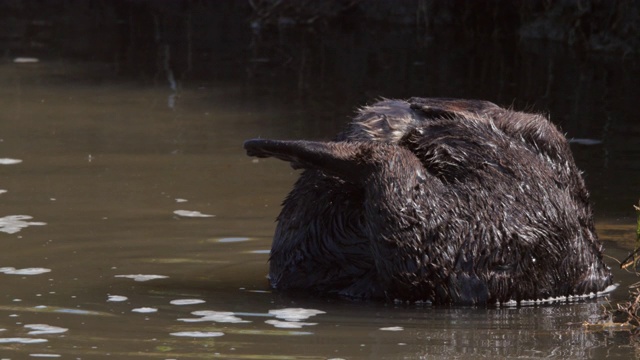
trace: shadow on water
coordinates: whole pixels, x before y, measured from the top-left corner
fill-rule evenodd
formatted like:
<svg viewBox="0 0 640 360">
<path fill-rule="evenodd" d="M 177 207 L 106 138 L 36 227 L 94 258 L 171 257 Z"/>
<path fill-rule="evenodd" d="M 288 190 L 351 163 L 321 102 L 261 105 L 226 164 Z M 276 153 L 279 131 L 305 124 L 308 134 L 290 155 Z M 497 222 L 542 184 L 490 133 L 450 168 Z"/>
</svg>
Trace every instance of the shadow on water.
<svg viewBox="0 0 640 360">
<path fill-rule="evenodd" d="M 26 30 L 10 39 L 0 65 L 0 247 L 0 356 L 11 360 L 25 357 L 198 359 L 215 357 L 264 359 L 451 358 L 637 358 L 637 345 L 627 332 L 595 332 L 582 327 L 583 322 L 600 320 L 606 299 L 516 307 L 474 308 L 362 303 L 272 293 L 266 283 L 268 252 L 279 206 L 298 174 L 282 162 L 248 159 L 241 148 L 242 140 L 255 137 L 329 139 L 345 124 L 355 107 L 380 97 L 437 96 L 481 98 L 517 108 L 548 113 L 571 139 L 577 162 L 584 171 L 595 204 L 598 231 L 611 258 L 622 259 L 633 246 L 633 211 L 640 171 L 637 141 L 640 131 L 635 112 L 640 68 L 635 60 L 612 55 L 581 53 L 554 44 L 521 40 L 495 41 L 462 41 L 456 38 L 420 38 L 413 27 L 361 26 L 305 31 L 290 27 L 258 32 L 247 23 L 224 20 L 224 12 L 191 11 L 189 16 L 176 19 L 163 12 L 134 7 L 114 10 L 121 22 L 109 23 L 107 14 L 99 26 L 117 29 L 99 45 L 60 40 L 46 34 L 67 34 L 77 28 L 59 20 L 29 22 Z M 608 299 L 613 302 L 626 299 L 626 287 L 637 280 L 635 275 L 618 270 L 614 259 L 609 260 L 620 286 Z M 169 22 L 192 21 L 183 32 L 166 31 Z M 37 62 L 15 62 L 19 57 L 35 57 Z M 234 15 L 249 14 L 242 6 Z M 205 27 L 208 15 L 217 20 Z"/>
</svg>

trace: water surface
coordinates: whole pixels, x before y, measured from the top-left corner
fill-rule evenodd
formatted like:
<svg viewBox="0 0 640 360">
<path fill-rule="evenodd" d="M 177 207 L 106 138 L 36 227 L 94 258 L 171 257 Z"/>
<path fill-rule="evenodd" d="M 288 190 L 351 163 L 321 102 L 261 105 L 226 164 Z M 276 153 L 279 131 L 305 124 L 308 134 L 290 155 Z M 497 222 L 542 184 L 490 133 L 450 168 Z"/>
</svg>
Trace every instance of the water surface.
<svg viewBox="0 0 640 360">
<path fill-rule="evenodd" d="M 353 109 L 342 107 L 309 114 L 303 102 L 293 103 L 239 83 L 192 85 L 173 90 L 169 86 L 112 78 L 104 65 L 63 61 L 18 64 L 6 61 L 0 65 L 0 153 L 0 224 L 0 359 L 36 357 L 74 359 L 199 359 L 203 358 L 266 359 L 304 359 L 541 358 L 633 358 L 638 353 L 627 332 L 593 332 L 581 326 L 584 321 L 599 321 L 607 299 L 515 307 L 476 308 L 364 303 L 293 296 L 271 292 L 266 283 L 268 253 L 279 205 L 298 175 L 284 162 L 246 158 L 241 146 L 243 139 L 255 137 L 300 138 L 330 138 L 343 124 Z M 599 233 L 606 243 L 608 255 L 620 259 L 632 248 L 633 222 L 631 207 L 638 178 L 638 148 L 616 146 L 630 140 L 613 131 L 606 146 L 584 142 L 572 145 L 581 168 L 585 168 L 597 206 Z M 637 280 L 635 275 L 619 272 L 613 259 L 609 260 L 621 287 L 608 298 L 613 301 L 626 299 L 626 286 Z M 599 133 L 572 127 L 575 137 L 601 139 Z M 621 121 L 631 133 L 639 131 L 637 123 Z"/>
</svg>

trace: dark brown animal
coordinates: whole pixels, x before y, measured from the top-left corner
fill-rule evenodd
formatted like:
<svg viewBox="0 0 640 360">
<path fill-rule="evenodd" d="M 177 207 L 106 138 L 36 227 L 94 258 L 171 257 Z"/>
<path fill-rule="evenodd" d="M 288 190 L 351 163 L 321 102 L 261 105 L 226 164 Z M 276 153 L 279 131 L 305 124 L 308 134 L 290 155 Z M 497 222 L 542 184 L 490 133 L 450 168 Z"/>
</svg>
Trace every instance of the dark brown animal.
<svg viewBox="0 0 640 360">
<path fill-rule="evenodd" d="M 490 102 L 469 100 L 412 98 L 408 100 L 385 100 L 363 108 L 347 129 L 332 142 L 249 140 L 243 145 L 250 156 L 279 158 L 305 170 L 284 202 L 272 246 L 269 277 L 272 287 L 284 290 L 295 289 L 362 299 L 380 299 L 465 304 L 499 303 L 599 293 L 612 283 L 611 272 L 602 260 L 602 246 L 596 236 L 588 192 L 564 136 L 543 116 L 504 109 Z"/>
</svg>

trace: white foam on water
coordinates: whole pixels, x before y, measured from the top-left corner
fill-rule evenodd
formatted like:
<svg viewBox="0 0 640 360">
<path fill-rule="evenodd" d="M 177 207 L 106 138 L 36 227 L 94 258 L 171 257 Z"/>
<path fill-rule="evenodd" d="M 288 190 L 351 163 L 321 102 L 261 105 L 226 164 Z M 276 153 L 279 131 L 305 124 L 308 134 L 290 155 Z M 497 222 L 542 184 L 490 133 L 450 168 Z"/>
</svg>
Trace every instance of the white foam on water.
<svg viewBox="0 0 640 360">
<path fill-rule="evenodd" d="M 38 63 L 39 61 L 39 59 L 38 58 L 28 57 L 18 57 L 14 58 L 13 62 L 17 64 L 27 64 Z"/>
<path fill-rule="evenodd" d="M 222 332 L 212 332 L 192 331 L 186 331 L 182 332 L 174 332 L 169 334 L 173 336 L 188 337 L 196 337 L 200 338 L 205 337 L 219 337 L 224 335 L 224 333 Z"/>
<path fill-rule="evenodd" d="M 0 338 L 0 344 L 9 343 L 32 344 L 35 343 L 43 343 L 48 341 L 47 339 L 31 338 Z"/>
<path fill-rule="evenodd" d="M 4 232 L 9 234 L 13 234 L 18 232 L 27 227 L 32 226 L 42 226 L 47 224 L 44 222 L 36 222 L 24 221 L 32 219 L 32 217 L 28 215 L 9 215 L 4 217 L 0 218 L 0 232 Z"/>
<path fill-rule="evenodd" d="M 58 358 L 62 356 L 58 354 L 57 354 L 30 354 L 30 357 L 50 358 Z"/>
<path fill-rule="evenodd" d="M 162 279 L 167 278 L 169 277 L 164 275 L 146 274 L 127 274 L 125 275 L 114 275 L 114 277 L 121 278 L 127 278 L 132 279 L 135 281 L 141 282 L 153 280 L 158 279 Z"/>
<path fill-rule="evenodd" d="M 124 296 L 116 295 L 108 295 L 107 301 L 110 302 L 120 302 L 128 300 L 128 297 Z"/>
<path fill-rule="evenodd" d="M 20 159 L 4 158 L 0 158 L 0 165 L 11 165 L 20 163 L 23 161 Z"/>
<path fill-rule="evenodd" d="M 289 329 L 296 328 L 301 328 L 305 326 L 310 326 L 317 325 L 317 323 L 300 322 L 316 315 L 327 313 L 316 309 L 294 308 L 285 308 L 283 309 L 279 309 L 269 310 L 269 315 L 274 316 L 279 320 L 267 320 L 264 322 L 278 328 L 285 328 Z"/>
<path fill-rule="evenodd" d="M 404 328 L 399 326 L 395 326 L 393 327 L 384 327 L 379 329 L 379 330 L 386 331 L 403 331 L 404 329 Z"/>
<path fill-rule="evenodd" d="M 264 250 L 254 250 L 250 251 L 250 253 L 257 254 L 268 254 L 266 255 L 270 254 L 271 250 L 267 249 L 262 249 Z"/>
<path fill-rule="evenodd" d="M 186 202 L 189 200 L 181 198 L 176 198 L 175 201 L 179 203 Z"/>
<path fill-rule="evenodd" d="M 67 332 L 69 330 L 66 328 L 58 327 L 45 324 L 28 324 L 23 326 L 28 329 L 32 329 L 27 333 L 30 335 L 56 334 L 61 333 Z"/>
<path fill-rule="evenodd" d="M 250 240 L 250 238 L 246 237 L 228 237 L 226 238 L 221 238 L 217 240 L 220 243 L 229 243 L 242 242 Z"/>
<path fill-rule="evenodd" d="M 277 328 L 296 329 L 302 328 L 302 327 L 306 326 L 310 326 L 317 325 L 317 323 L 310 323 L 295 321 L 287 321 L 275 320 L 271 319 L 273 320 L 266 320 L 265 323 L 272 325 Z"/>
<path fill-rule="evenodd" d="M 154 313 L 158 311 L 158 309 L 149 307 L 142 307 L 140 308 L 135 308 L 131 310 L 132 312 L 141 313 Z"/>
<path fill-rule="evenodd" d="M 11 267 L 3 267 L 1 268 L 0 269 L 0 273 L 3 273 L 9 275 L 37 275 L 46 273 L 51 272 L 51 269 L 45 268 L 28 268 L 18 269 Z"/>
<path fill-rule="evenodd" d="M 184 217 L 190 217 L 194 218 L 203 217 L 215 217 L 215 215 L 205 214 L 202 213 L 198 211 L 180 210 L 175 210 L 173 213 L 176 215 Z"/>
<path fill-rule="evenodd" d="M 205 322 L 228 323 L 249 323 L 250 321 L 242 319 L 238 317 L 232 312 L 225 312 L 206 310 L 200 311 L 195 311 L 190 314 L 197 316 L 200 316 L 200 318 L 179 318 L 178 321 L 189 322 Z"/>
<path fill-rule="evenodd" d="M 170 304 L 175 305 L 191 305 L 204 303 L 206 302 L 205 300 L 197 299 L 178 299 L 170 301 Z"/>
<path fill-rule="evenodd" d="M 269 313 L 279 319 L 287 321 L 298 321 L 305 320 L 311 317 L 321 314 L 325 314 L 326 312 L 319 310 L 314 309 L 296 308 L 286 308 L 282 309 L 269 310 Z"/>
<path fill-rule="evenodd" d="M 584 294 L 580 295 L 564 296 L 552 297 L 544 299 L 527 300 L 523 300 L 519 302 L 511 300 L 502 304 L 504 306 L 508 306 L 529 305 L 549 303 L 562 302 L 573 302 L 587 299 L 591 299 L 604 296 L 615 290 L 620 284 L 614 284 L 609 286 L 602 291 L 601 292 Z"/>
</svg>

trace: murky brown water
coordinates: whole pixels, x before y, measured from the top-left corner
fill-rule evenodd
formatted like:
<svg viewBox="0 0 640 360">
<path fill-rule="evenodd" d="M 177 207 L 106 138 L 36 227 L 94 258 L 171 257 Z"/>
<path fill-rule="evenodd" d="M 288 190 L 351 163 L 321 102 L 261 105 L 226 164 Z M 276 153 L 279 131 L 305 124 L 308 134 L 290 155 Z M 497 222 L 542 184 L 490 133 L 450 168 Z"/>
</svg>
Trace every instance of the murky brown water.
<svg viewBox="0 0 640 360">
<path fill-rule="evenodd" d="M 324 138 L 332 136 L 349 114 L 348 109 L 333 121 L 336 110 L 314 115 L 320 120 L 300 124 L 306 108 L 236 84 L 186 88 L 175 93 L 165 86 L 109 80 L 98 65 L 59 62 L 24 64 L 0 63 L 0 190 L 0 286 L 0 358 L 129 359 L 198 359 L 202 358 L 299 359 L 560 358 L 638 358 L 638 351 L 626 332 L 589 332 L 580 324 L 598 319 L 605 299 L 577 303 L 495 308 L 436 308 L 291 297 L 269 291 L 266 280 L 268 251 L 279 205 L 298 174 L 282 162 L 247 158 L 240 144 L 251 137 Z M 576 158 L 587 173 L 598 207 L 599 231 L 607 246 L 607 254 L 620 259 L 632 248 L 633 222 L 631 205 L 637 195 L 638 156 L 637 148 L 575 145 Z M 615 270 L 620 287 L 609 299 L 626 299 L 626 287 L 638 278 Z M 610 135 L 614 144 L 633 143 L 618 132 Z M 638 133 L 638 123 L 629 121 L 626 130 Z"/>
</svg>

